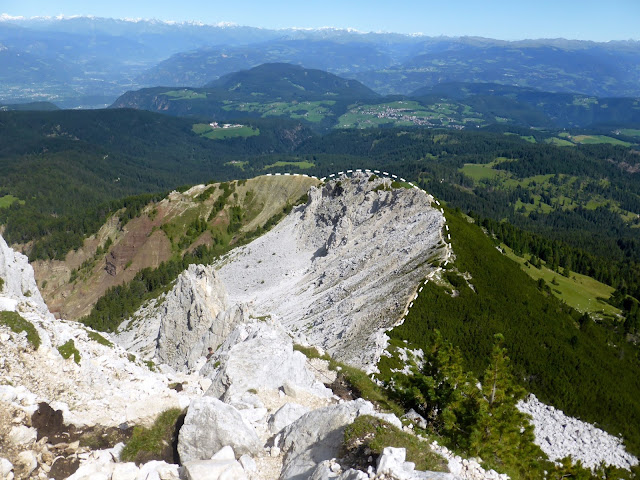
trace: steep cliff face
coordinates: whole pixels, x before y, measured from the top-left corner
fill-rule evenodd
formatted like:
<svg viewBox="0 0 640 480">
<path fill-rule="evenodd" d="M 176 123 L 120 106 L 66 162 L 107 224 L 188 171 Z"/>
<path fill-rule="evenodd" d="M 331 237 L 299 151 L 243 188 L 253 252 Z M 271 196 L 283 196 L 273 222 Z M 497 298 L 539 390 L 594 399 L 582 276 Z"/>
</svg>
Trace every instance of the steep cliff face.
<svg viewBox="0 0 640 480">
<path fill-rule="evenodd" d="M 139 271 L 145 268 L 156 268 L 176 254 L 176 244 L 181 244 L 185 239 L 190 226 L 197 217 L 208 222 L 208 229 L 180 247 L 180 255 L 200 245 L 212 245 L 214 241 L 212 232 L 225 234 L 230 220 L 229 209 L 233 206 L 241 207 L 243 213 L 239 235 L 252 231 L 283 210 L 286 205 L 293 204 L 313 185 L 317 185 L 319 180 L 306 176 L 262 176 L 244 181 L 236 181 L 226 184 L 233 193 L 224 201 L 225 207 L 215 215 L 210 215 L 226 191 L 217 183 L 195 186 L 184 192 L 174 191 L 162 200 L 150 203 L 142 208 L 139 215 L 125 223 L 120 221 L 119 216 L 122 212 L 111 216 L 96 234 L 86 239 L 83 246 L 76 251 L 68 253 L 64 261 L 56 260 L 34 262 L 35 273 L 39 285 L 46 285 L 42 292 L 49 308 L 61 318 L 77 320 L 88 314 L 98 300 L 108 289 L 132 280 Z M 99 248 L 106 246 L 107 252 L 99 253 Z M 198 197 L 205 192 L 206 199 Z"/>
<path fill-rule="evenodd" d="M 400 319 L 417 286 L 448 253 L 442 237 L 444 218 L 441 212 L 431 206 L 432 198 L 419 189 L 390 188 L 390 180 L 372 179 L 366 174 L 357 174 L 350 178 L 342 178 L 310 190 L 308 203 L 297 208 L 274 229 L 245 247 L 235 250 L 219 263 L 219 276 L 228 289 L 230 303 L 249 302 L 258 315 L 272 315 L 278 317 L 298 341 L 322 346 L 338 359 L 360 367 L 370 368 L 374 366 L 385 345 L 384 331 Z"/>
<path fill-rule="evenodd" d="M 120 345 L 148 360 L 169 365 L 177 369 L 193 369 L 200 358 L 207 353 L 208 346 L 215 349 L 223 342 L 235 325 L 249 321 L 249 311 L 246 305 L 229 303 L 225 287 L 211 266 L 192 265 L 180 275 L 171 291 L 150 304 L 142 308 L 131 318 L 121 324 L 115 338 Z"/>
<path fill-rule="evenodd" d="M 24 301 L 28 303 L 39 312 L 48 314 L 48 310 L 41 295 L 34 278 L 34 272 L 26 256 L 11 249 L 7 244 L 2 236 L 0 236 L 0 279 L 2 279 L 0 290 L 0 310 L 14 310 L 8 306 L 15 305 L 17 301 Z"/>
</svg>

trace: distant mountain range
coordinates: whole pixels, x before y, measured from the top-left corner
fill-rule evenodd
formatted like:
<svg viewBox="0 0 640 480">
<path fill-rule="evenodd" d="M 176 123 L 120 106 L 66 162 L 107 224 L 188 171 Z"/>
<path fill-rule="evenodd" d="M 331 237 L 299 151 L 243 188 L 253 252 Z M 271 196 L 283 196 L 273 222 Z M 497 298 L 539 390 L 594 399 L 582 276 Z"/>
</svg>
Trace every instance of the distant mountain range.
<svg viewBox="0 0 640 480">
<path fill-rule="evenodd" d="M 0 62 L 4 67 L 0 72 L 0 102 L 11 103 L 48 99 L 63 107 L 91 107 L 108 105 L 125 91 L 161 85 L 200 87 L 227 74 L 268 63 L 290 63 L 309 68 L 319 69 L 357 80 L 380 94 L 408 94 L 415 90 L 445 82 L 485 82 L 534 88 L 547 91 L 577 93 L 604 97 L 640 96 L 640 41 L 600 43 L 559 39 L 510 42 L 470 37 L 455 38 L 361 32 L 335 29 L 303 30 L 294 29 L 272 30 L 238 26 L 148 21 L 131 21 L 89 17 L 20 19 L 3 16 L 0 20 Z"/>
<path fill-rule="evenodd" d="M 606 98 L 570 93 L 550 93 L 534 89 L 490 83 L 445 83 L 419 89 L 407 96 L 381 96 L 358 81 L 346 79 L 323 71 L 282 63 L 273 63 L 229 74 L 207 84 L 204 88 L 157 87 L 128 92 L 115 101 L 112 107 L 142 109 L 177 116 L 201 117 L 213 120 L 228 120 L 263 117 L 287 117 L 305 122 L 318 132 L 332 128 L 360 128 L 405 125 L 458 128 L 470 128 L 499 123 L 539 128 L 583 128 L 601 125 L 614 126 L 640 126 L 640 98 Z"/>
<path fill-rule="evenodd" d="M 230 94 L 243 98 L 250 96 L 275 100 L 276 99 L 311 99 L 316 100 L 320 98 L 359 99 L 374 98 L 380 96 L 373 91 L 356 80 L 348 80 L 324 71 L 313 69 L 306 69 L 300 66 L 283 63 L 261 65 L 250 70 L 231 73 L 224 76 L 205 85 L 205 88 L 224 90 Z"/>
</svg>

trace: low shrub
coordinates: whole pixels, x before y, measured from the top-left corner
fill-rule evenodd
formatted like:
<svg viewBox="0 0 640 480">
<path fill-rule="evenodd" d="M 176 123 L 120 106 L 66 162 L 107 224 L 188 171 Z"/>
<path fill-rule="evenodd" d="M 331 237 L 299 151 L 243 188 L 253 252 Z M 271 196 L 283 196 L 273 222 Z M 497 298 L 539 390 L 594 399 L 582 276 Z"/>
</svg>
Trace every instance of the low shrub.
<svg viewBox="0 0 640 480">
<path fill-rule="evenodd" d="M 15 312 L 3 311 L 0 314 L 0 325 L 4 325 L 10 328 L 14 333 L 27 332 L 27 341 L 32 345 L 35 350 L 37 350 L 41 344 L 41 340 L 37 331 L 31 323 Z"/>
<path fill-rule="evenodd" d="M 177 453 L 176 449 L 178 432 L 184 421 L 184 411 L 174 408 L 162 412 L 155 421 L 151 428 L 147 428 L 139 426 L 134 427 L 132 438 L 127 442 L 120 455 L 120 460 L 128 462 L 132 461 L 137 464 L 141 464 L 153 460 L 164 460 L 171 463 L 178 463 Z"/>
<path fill-rule="evenodd" d="M 73 339 L 70 339 L 64 344 L 56 348 L 64 359 L 69 359 L 72 355 L 76 364 L 80 364 L 80 360 L 81 358 L 80 353 L 75 346 Z"/>
</svg>

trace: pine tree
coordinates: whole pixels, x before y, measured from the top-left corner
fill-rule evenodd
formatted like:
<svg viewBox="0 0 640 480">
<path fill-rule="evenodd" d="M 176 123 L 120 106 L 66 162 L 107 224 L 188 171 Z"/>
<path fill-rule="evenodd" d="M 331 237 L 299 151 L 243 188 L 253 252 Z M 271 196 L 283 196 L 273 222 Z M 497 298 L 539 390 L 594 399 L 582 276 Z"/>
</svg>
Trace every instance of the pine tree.
<svg viewBox="0 0 640 480">
<path fill-rule="evenodd" d="M 461 351 L 448 342 L 444 342 L 439 332 L 436 332 L 436 338 L 426 355 L 421 369 L 414 368 L 411 376 L 398 375 L 393 378 L 396 391 L 402 398 L 403 402 L 410 405 L 421 413 L 430 423 L 436 431 L 450 438 L 455 445 L 464 449 L 468 447 L 470 429 L 474 422 L 479 393 L 472 376 L 464 370 Z"/>
<path fill-rule="evenodd" d="M 528 416 L 517 409 L 516 404 L 527 395 L 525 390 L 516 384 L 511 373 L 510 362 L 506 349 L 503 347 L 504 337 L 498 333 L 492 352 L 489 365 L 484 374 L 482 381 L 481 397 L 478 403 L 478 408 L 470 437 L 470 450 L 473 454 L 478 455 L 491 466 L 500 467 L 505 465 L 517 470 L 521 478 L 535 478 L 539 475 L 538 466 L 539 459 L 543 458 L 544 454 L 534 443 L 533 429 L 528 420 Z"/>
</svg>

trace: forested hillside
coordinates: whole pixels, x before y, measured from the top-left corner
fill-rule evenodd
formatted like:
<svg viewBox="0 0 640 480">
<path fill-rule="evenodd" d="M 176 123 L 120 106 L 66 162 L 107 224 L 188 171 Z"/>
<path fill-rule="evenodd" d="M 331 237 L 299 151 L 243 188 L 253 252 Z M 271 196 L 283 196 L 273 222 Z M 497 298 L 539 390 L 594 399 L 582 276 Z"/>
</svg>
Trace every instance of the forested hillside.
<svg viewBox="0 0 640 480">
<path fill-rule="evenodd" d="M 255 124 L 262 134 L 248 139 L 241 138 L 218 142 L 202 137 L 192 131 L 193 122 L 139 111 L 107 110 L 98 111 L 22 112 L 0 112 L 0 128 L 3 132 L 0 142 L 0 202 L 0 222 L 6 224 L 5 238 L 12 243 L 36 242 L 29 250 L 32 258 L 62 258 L 69 250 L 80 246 L 84 236 L 95 232 L 103 224 L 107 214 L 132 203 L 122 197 L 144 193 L 161 192 L 186 184 L 192 184 L 237 176 L 239 170 L 231 162 L 242 156 L 290 151 L 310 134 L 296 123 L 260 121 Z"/>
<path fill-rule="evenodd" d="M 421 347 L 433 344 L 436 330 L 462 351 L 465 366 L 479 377 L 486 368 L 496 334 L 503 334 L 517 381 L 544 401 L 586 421 L 594 422 L 614 434 L 623 433 L 629 447 L 636 452 L 640 447 L 640 438 L 635 427 L 640 421 L 640 382 L 635 372 L 640 368 L 640 359 L 638 347 L 625 341 L 623 332 L 610 329 L 606 324 L 594 323 L 588 315 L 581 315 L 560 302 L 526 275 L 517 265 L 495 248 L 495 242 L 460 213 L 450 210 L 447 214 L 456 261 L 446 268 L 441 282 L 429 282 L 418 297 L 404 324 L 391 332 L 392 337 L 401 341 L 405 339 Z M 603 410 L 602 405 L 616 406 Z"/>
<path fill-rule="evenodd" d="M 195 121 L 137 111 L 109 110 L 82 112 L 0 112 L 4 135 L 0 141 L 1 193 L 0 217 L 6 225 L 6 237 L 15 244 L 36 241 L 36 247 L 28 248 L 33 258 L 61 257 L 102 224 L 107 213 L 123 205 L 107 203 L 129 195 L 170 190 L 178 186 L 218 179 L 250 177 L 268 172 L 296 171 L 323 176 L 348 168 L 384 168 L 416 181 L 439 198 L 481 219 L 506 220 L 523 234 L 503 234 L 503 241 L 520 252 L 533 253 L 559 271 L 566 268 L 592 276 L 620 290 L 622 303 L 627 293 L 639 298 L 638 266 L 640 250 L 637 238 L 640 208 L 639 183 L 640 156 L 635 148 L 613 143 L 587 143 L 607 141 L 603 135 L 576 132 L 570 137 L 584 141 L 568 147 L 547 143 L 549 133 L 505 128 L 490 131 L 441 131 L 430 129 L 343 130 L 319 137 L 298 123 L 273 119 L 244 121 L 250 135 L 216 139 L 214 130 L 200 130 Z M 543 240 L 522 240 L 533 234 Z"/>
</svg>

